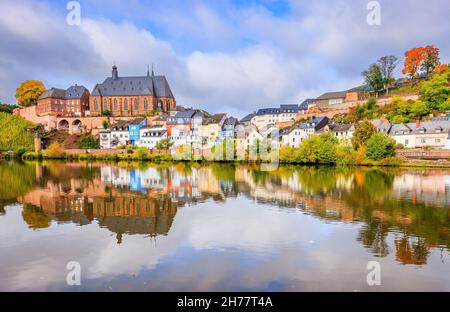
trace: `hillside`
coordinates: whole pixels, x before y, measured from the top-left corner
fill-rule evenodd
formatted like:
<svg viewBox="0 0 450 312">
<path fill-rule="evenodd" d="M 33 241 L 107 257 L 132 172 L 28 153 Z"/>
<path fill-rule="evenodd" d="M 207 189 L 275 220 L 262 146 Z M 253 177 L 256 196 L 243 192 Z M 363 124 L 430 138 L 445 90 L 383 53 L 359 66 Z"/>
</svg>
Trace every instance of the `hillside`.
<svg viewBox="0 0 450 312">
<path fill-rule="evenodd" d="M 34 132 L 26 130 L 35 126 L 20 117 L 14 115 L 0 112 L 0 150 L 6 151 L 11 150 L 16 151 L 23 150 L 30 151 L 34 150 Z"/>
</svg>

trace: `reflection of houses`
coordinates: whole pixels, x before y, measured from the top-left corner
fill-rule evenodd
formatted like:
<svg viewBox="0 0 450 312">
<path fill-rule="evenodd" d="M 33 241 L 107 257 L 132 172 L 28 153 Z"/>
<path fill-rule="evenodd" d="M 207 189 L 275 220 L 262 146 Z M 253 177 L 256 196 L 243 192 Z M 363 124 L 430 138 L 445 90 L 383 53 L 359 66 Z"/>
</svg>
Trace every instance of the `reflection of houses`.
<svg viewBox="0 0 450 312">
<path fill-rule="evenodd" d="M 395 177 L 393 185 L 393 195 L 398 198 L 406 199 L 414 202 L 429 203 L 445 205 L 450 205 L 450 176 L 447 171 L 434 170 L 429 171 L 411 171 L 400 176 Z"/>
</svg>

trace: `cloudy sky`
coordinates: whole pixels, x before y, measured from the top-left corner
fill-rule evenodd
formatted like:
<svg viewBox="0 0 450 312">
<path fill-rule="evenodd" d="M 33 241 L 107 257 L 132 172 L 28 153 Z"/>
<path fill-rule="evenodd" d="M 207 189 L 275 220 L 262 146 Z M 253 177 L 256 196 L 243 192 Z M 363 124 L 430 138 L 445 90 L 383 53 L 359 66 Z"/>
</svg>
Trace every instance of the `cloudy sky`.
<svg viewBox="0 0 450 312">
<path fill-rule="evenodd" d="M 14 102 L 15 90 L 22 80 L 35 79 L 43 81 L 46 86 L 66 88 L 73 83 L 81 84 L 92 90 L 95 84 L 101 82 L 111 74 L 111 66 L 115 62 L 119 69 L 119 75 L 146 75 L 147 65 L 154 64 L 156 74 L 166 75 L 179 104 L 207 109 L 212 112 L 227 111 L 240 117 L 260 107 L 268 107 L 286 103 L 298 103 L 309 97 L 315 97 L 326 91 L 340 91 L 362 84 L 361 72 L 382 55 L 402 56 L 406 50 L 419 45 L 432 44 L 440 48 L 442 61 L 450 63 L 450 23 L 448 19 L 450 0 L 381 0 L 381 26 L 370 26 L 367 22 L 369 0 L 215 0 L 211 1 L 181 0 L 81 0 L 81 26 L 71 26 L 66 23 L 68 1 L 0 0 L 0 102 Z"/>
</svg>

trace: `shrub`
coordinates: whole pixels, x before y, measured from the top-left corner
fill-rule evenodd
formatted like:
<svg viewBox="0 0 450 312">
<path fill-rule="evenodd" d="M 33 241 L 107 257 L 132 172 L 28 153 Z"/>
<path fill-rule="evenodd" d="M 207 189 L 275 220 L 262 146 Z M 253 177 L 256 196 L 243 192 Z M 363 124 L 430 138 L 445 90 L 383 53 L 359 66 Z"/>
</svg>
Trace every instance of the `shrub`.
<svg viewBox="0 0 450 312">
<path fill-rule="evenodd" d="M 399 166 L 403 164 L 403 162 L 400 158 L 396 157 L 387 157 L 379 162 L 379 165 L 386 166 Z"/>
<path fill-rule="evenodd" d="M 49 158 L 61 158 L 65 155 L 65 151 L 63 146 L 59 143 L 57 142 L 53 142 L 44 153 L 44 157 Z"/>
<path fill-rule="evenodd" d="M 396 153 L 395 148 L 396 143 L 390 136 L 382 132 L 378 132 L 373 134 L 371 138 L 367 141 L 366 145 L 366 149 L 365 156 L 370 160 L 375 161 L 379 161 L 388 157 L 394 157 Z"/>
<path fill-rule="evenodd" d="M 149 158 L 149 150 L 147 148 L 143 147 L 140 147 L 138 148 L 136 153 L 138 158 L 142 160 L 145 160 Z"/>
</svg>

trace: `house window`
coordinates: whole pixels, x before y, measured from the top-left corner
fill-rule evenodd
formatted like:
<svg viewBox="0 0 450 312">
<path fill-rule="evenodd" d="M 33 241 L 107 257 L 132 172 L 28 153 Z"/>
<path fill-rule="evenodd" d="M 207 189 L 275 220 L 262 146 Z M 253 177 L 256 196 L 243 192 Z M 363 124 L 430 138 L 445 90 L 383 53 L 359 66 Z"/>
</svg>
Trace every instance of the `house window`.
<svg viewBox="0 0 450 312">
<path fill-rule="evenodd" d="M 441 139 L 436 139 L 435 142 L 437 143 L 441 143 Z"/>
<path fill-rule="evenodd" d="M 405 141 L 405 146 L 408 146 L 409 145 L 409 141 L 407 138 Z"/>
<path fill-rule="evenodd" d="M 424 145 L 426 143 L 426 139 L 421 139 L 421 141 Z"/>
<path fill-rule="evenodd" d="M 128 99 L 125 99 L 124 102 L 124 110 L 127 111 L 128 111 L 128 107 L 129 109 L 128 104 Z"/>
</svg>

